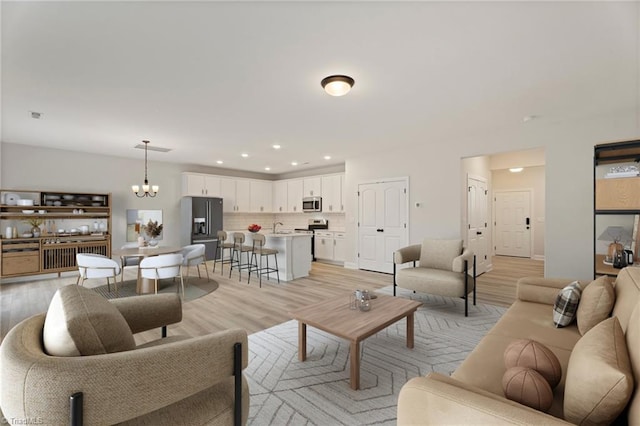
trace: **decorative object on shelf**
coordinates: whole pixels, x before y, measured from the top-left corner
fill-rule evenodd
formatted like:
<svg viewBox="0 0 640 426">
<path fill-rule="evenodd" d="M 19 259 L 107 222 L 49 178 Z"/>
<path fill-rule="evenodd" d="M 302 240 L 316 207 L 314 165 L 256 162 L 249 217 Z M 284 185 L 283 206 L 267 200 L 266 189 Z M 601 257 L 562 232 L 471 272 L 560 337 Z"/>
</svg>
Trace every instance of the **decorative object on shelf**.
<svg viewBox="0 0 640 426">
<path fill-rule="evenodd" d="M 253 233 L 256 233 L 261 230 L 261 226 L 257 224 L 251 224 L 250 226 L 249 224 L 248 230 Z"/>
<path fill-rule="evenodd" d="M 144 232 L 148 235 L 150 239 L 149 239 L 148 243 L 150 247 L 155 247 L 158 243 L 157 238 L 161 233 L 163 229 L 163 224 L 158 224 L 158 221 L 149 220 L 149 222 L 144 227 Z"/>
<path fill-rule="evenodd" d="M 332 75 L 324 78 L 321 82 L 322 87 L 329 95 L 334 96 L 342 96 L 348 93 L 351 89 L 355 82 L 353 78 L 345 75 Z"/>
<path fill-rule="evenodd" d="M 10 206 L 15 206 L 20 198 L 21 197 L 17 194 L 13 193 L 6 193 L 4 196 L 3 204 Z"/>
<path fill-rule="evenodd" d="M 25 222 L 32 226 L 31 233 L 33 237 L 40 237 L 41 233 L 40 225 L 44 222 L 42 218 L 36 217 L 35 217 L 25 220 Z"/>
<path fill-rule="evenodd" d="M 145 197 L 155 197 L 159 190 L 159 185 L 154 185 L 150 186 L 148 182 L 147 171 L 148 168 L 147 163 L 147 150 L 149 142 L 148 140 L 143 140 L 144 145 L 145 157 L 145 168 L 144 183 L 142 186 L 142 193 L 139 185 L 132 185 L 132 189 L 135 195 L 140 198 Z"/>
<path fill-rule="evenodd" d="M 613 263 L 617 253 L 624 253 L 624 246 L 632 241 L 631 231 L 622 226 L 608 226 L 602 234 L 598 237 L 598 241 L 609 241 L 611 242 L 608 247 L 608 252 L 603 263 L 613 265 Z"/>
<path fill-rule="evenodd" d="M 639 169 L 637 165 L 617 165 L 619 166 L 614 166 L 610 168 L 608 173 L 603 177 L 608 178 L 617 178 L 632 177 L 636 177 L 640 175 Z"/>
</svg>

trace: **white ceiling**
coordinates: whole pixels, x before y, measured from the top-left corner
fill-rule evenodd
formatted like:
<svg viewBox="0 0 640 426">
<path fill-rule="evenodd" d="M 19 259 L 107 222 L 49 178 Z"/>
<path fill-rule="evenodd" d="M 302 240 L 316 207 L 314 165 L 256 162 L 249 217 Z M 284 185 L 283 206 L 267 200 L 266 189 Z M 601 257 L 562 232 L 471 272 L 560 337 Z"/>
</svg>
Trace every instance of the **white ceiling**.
<svg viewBox="0 0 640 426">
<path fill-rule="evenodd" d="M 151 145 L 173 149 L 169 154 L 149 153 L 150 160 L 217 166 L 216 160 L 224 160 L 223 167 L 258 172 L 269 166 L 274 174 L 338 164 L 361 153 L 424 144 L 438 146 L 472 134 L 496 132 L 506 128 L 592 117 L 637 109 L 639 70 L 639 4 L 635 2 L 267 2 L 2 2 L 2 141 L 136 158 L 143 154 L 132 147 L 149 138 Z M 334 99 L 323 92 L 319 81 L 329 74 L 348 74 L 357 81 L 349 95 Z M 31 119 L 30 110 L 43 113 L 41 120 Z M 270 147 L 275 142 L 283 147 L 277 152 Z M 538 116 L 534 121 L 522 122 L 529 115 Z"/>
</svg>

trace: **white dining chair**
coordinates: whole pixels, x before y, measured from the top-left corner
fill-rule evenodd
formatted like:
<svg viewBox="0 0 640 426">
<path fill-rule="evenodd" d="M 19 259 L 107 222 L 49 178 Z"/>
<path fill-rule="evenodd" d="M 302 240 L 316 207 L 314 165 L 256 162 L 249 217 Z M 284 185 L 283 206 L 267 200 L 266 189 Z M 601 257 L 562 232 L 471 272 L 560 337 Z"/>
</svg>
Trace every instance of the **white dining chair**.
<svg viewBox="0 0 640 426">
<path fill-rule="evenodd" d="M 190 271 L 190 266 L 196 265 L 199 278 L 201 278 L 201 274 L 199 268 L 201 264 L 205 264 L 205 271 L 209 282 L 210 280 L 206 263 L 205 251 L 206 247 L 204 244 L 191 244 L 183 247 L 181 253 L 183 257 L 183 261 L 182 265 L 186 267 L 186 280 L 188 284 L 188 282 Z"/>
<path fill-rule="evenodd" d="M 118 293 L 117 278 L 121 271 L 120 265 L 114 260 L 103 255 L 90 253 L 78 253 L 76 256 L 76 262 L 79 271 L 79 275 L 76 284 L 83 286 L 86 279 L 93 279 L 106 278 L 107 282 L 108 290 L 110 293 L 110 283 L 109 279 L 113 277 L 116 294 Z"/>
<path fill-rule="evenodd" d="M 125 268 L 132 266 L 138 267 L 139 263 L 140 263 L 141 257 L 137 255 L 133 256 L 125 256 L 120 256 L 121 264 L 121 283 L 123 282 L 124 272 Z M 139 247 L 137 242 L 131 242 L 124 244 L 121 248 L 122 250 L 134 248 L 138 248 Z"/>
<path fill-rule="evenodd" d="M 140 273 L 140 277 L 144 279 L 153 279 L 155 284 L 155 292 L 157 295 L 158 289 L 158 280 L 168 278 L 180 278 L 180 286 L 177 290 L 182 289 L 182 296 L 184 300 L 184 282 L 182 276 L 182 270 L 183 257 L 181 253 L 174 254 L 169 254 L 146 257 L 140 263 L 139 267 Z"/>
</svg>

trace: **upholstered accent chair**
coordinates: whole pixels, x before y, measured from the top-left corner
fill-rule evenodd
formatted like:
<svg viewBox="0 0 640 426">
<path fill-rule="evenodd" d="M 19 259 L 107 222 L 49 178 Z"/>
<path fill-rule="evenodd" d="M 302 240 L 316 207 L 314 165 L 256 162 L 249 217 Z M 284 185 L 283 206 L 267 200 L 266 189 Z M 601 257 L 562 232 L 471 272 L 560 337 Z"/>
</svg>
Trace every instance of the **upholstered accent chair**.
<svg viewBox="0 0 640 426">
<path fill-rule="evenodd" d="M 405 288 L 413 291 L 451 297 L 460 297 L 465 299 L 465 316 L 468 316 L 468 304 L 469 294 L 473 293 L 473 304 L 476 305 L 476 272 L 475 255 L 468 249 L 463 248 L 462 240 L 451 240 L 425 239 L 422 244 L 417 244 L 402 248 L 394 252 L 394 283 L 393 292 L 395 297 L 397 287 Z M 398 266 L 412 261 L 412 266 L 402 268 Z"/>
<path fill-rule="evenodd" d="M 180 287 L 177 288 L 178 292 L 182 287 L 182 294 L 184 298 L 184 281 L 182 275 L 182 267 L 183 259 L 182 254 L 177 253 L 175 254 L 167 254 L 155 256 L 150 256 L 145 258 L 140 262 L 139 269 L 140 277 L 154 280 L 155 289 L 155 293 L 158 294 L 158 280 L 168 278 L 180 278 Z"/>
<path fill-rule="evenodd" d="M 52 299 L 48 312 L 26 319 L 10 330 L 0 346 L 0 407 L 5 419 L 18 425 L 36 421 L 44 425 L 80 424 L 173 425 L 177 424 L 238 425 L 246 423 L 249 409 L 249 389 L 241 371 L 248 365 L 247 335 L 245 330 L 233 329 L 197 337 L 171 336 L 136 346 L 133 334 L 162 327 L 164 337 L 167 325 L 180 322 L 182 318 L 182 304 L 178 294 L 143 295 L 108 301 L 93 290 L 74 285 L 61 287 Z"/>
</svg>

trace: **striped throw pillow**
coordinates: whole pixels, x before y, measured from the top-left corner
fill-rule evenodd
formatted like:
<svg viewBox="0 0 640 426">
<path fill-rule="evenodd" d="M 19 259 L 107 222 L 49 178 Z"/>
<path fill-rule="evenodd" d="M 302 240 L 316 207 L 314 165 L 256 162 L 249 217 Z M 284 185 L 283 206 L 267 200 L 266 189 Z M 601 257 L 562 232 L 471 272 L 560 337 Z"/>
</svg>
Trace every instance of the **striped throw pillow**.
<svg viewBox="0 0 640 426">
<path fill-rule="evenodd" d="M 568 326 L 575 318 L 581 295 L 582 290 L 578 281 L 574 281 L 562 289 L 559 293 L 554 304 L 553 315 L 553 321 L 556 327 L 556 328 Z"/>
</svg>

